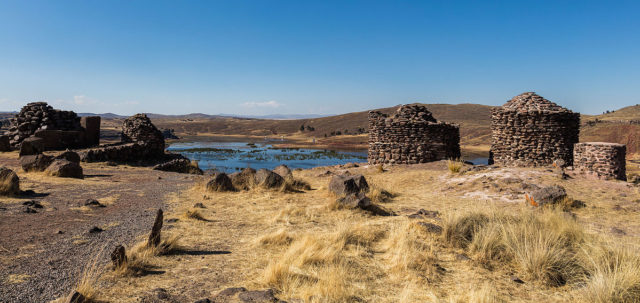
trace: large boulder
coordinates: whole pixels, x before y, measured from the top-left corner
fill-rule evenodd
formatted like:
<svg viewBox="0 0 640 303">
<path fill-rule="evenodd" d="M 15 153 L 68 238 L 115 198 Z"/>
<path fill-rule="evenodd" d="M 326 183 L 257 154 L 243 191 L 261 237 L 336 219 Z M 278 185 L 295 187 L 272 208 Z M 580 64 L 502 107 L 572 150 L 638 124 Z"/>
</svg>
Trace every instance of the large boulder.
<svg viewBox="0 0 640 303">
<path fill-rule="evenodd" d="M 122 142 L 128 143 L 135 142 L 143 144 L 151 153 L 151 155 L 159 156 L 164 154 L 165 145 L 165 141 L 161 131 L 157 129 L 155 125 L 151 121 L 145 114 L 137 114 L 126 119 L 125 120 L 122 127 Z"/>
<path fill-rule="evenodd" d="M 356 194 L 362 192 L 366 193 L 369 189 L 369 186 L 364 176 L 360 175 L 336 175 L 331 178 L 329 185 L 329 191 L 339 196 L 347 195 L 352 194 Z"/>
<path fill-rule="evenodd" d="M 216 172 L 212 177 L 210 181 L 206 185 L 206 189 L 211 192 L 216 192 L 233 191 L 235 190 L 232 183 L 230 178 L 226 173 Z"/>
<path fill-rule="evenodd" d="M 277 174 L 272 171 L 265 169 L 261 169 L 257 171 L 255 176 L 256 180 L 256 184 L 264 188 L 277 188 L 283 185 L 285 179 L 278 174 Z"/>
<path fill-rule="evenodd" d="M 63 159 L 56 159 L 46 168 L 46 173 L 52 176 L 68 178 L 75 178 L 82 179 L 84 176 L 82 167 L 77 163 L 73 162 Z"/>
<path fill-rule="evenodd" d="M 198 167 L 192 163 L 189 159 L 175 159 L 170 161 L 156 165 L 152 168 L 155 170 L 174 172 L 181 173 L 202 175 L 203 171 Z"/>
<path fill-rule="evenodd" d="M 8 168 L 4 167 L 0 167 L 0 195 L 5 196 L 9 196 L 16 195 L 20 193 L 19 182 L 19 178 L 16 173 L 12 170 Z"/>
<path fill-rule="evenodd" d="M 343 207 L 350 208 L 358 208 L 365 209 L 372 204 L 371 200 L 363 193 L 352 193 L 337 199 L 338 204 Z"/>
<path fill-rule="evenodd" d="M 42 154 L 44 151 L 44 141 L 42 138 L 36 137 L 31 137 L 24 139 L 24 140 L 21 144 L 19 156 L 22 157 L 22 156 Z"/>
<path fill-rule="evenodd" d="M 252 188 L 256 183 L 256 170 L 252 168 L 244 168 L 241 172 L 237 172 L 230 175 L 231 180 L 233 185 L 236 189 L 243 190 L 248 190 Z"/>
<path fill-rule="evenodd" d="M 28 172 L 31 171 L 42 172 L 52 163 L 54 159 L 52 156 L 41 154 L 33 155 L 24 156 L 20 157 L 20 163 L 23 170 Z"/>
<path fill-rule="evenodd" d="M 0 135 L 0 152 L 7 152 L 11 151 L 11 147 L 10 140 L 9 136 L 5 135 Z"/>
<path fill-rule="evenodd" d="M 527 196 L 529 203 L 535 206 L 542 206 L 546 204 L 555 204 L 561 201 L 567 197 L 566 190 L 562 186 L 554 185 L 540 188 L 530 192 Z"/>
<path fill-rule="evenodd" d="M 67 150 L 67 151 L 61 153 L 57 155 L 56 155 L 54 159 L 62 159 L 79 164 L 81 160 L 80 156 L 78 153 L 71 151 Z"/>
<path fill-rule="evenodd" d="M 275 173 L 286 179 L 286 178 L 290 178 L 293 176 L 292 173 L 291 169 L 287 166 L 283 164 L 278 166 L 272 171 Z"/>
</svg>

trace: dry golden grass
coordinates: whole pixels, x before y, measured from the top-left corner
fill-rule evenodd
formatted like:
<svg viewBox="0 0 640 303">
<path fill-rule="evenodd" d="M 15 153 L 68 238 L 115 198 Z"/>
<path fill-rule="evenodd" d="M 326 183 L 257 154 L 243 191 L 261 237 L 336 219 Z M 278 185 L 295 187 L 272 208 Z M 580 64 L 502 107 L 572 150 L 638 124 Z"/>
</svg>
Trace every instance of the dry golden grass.
<svg viewBox="0 0 640 303">
<path fill-rule="evenodd" d="M 484 190 L 482 182 L 460 190 L 447 183 L 466 183 L 456 179 L 473 177 L 474 172 L 460 175 L 447 174 L 446 162 L 434 169 L 393 167 L 383 175 L 367 168 L 354 169 L 354 173 L 364 173 L 370 184 L 382 184 L 398 195 L 385 206 L 401 214 L 394 217 L 375 217 L 365 212 L 327 207 L 331 200 L 326 189 L 328 178 L 316 177 L 322 169 L 294 172 L 295 177 L 309 183 L 314 190 L 298 193 L 260 189 L 236 192 L 208 194 L 197 187 L 173 196 L 169 202 L 171 211 L 166 215 L 175 217 L 185 213 L 197 201 L 207 206 L 199 212 L 210 221 L 183 220 L 173 223 L 172 233 L 181 234 L 181 243 L 195 251 L 230 251 L 218 254 L 171 254 L 152 259 L 153 266 L 166 273 L 159 275 L 130 276 L 113 279 L 113 285 L 104 290 L 104 298 L 110 301 L 133 302 L 134 295 L 160 287 L 169 289 L 178 288 L 191 300 L 202 298 L 196 285 L 208 284 L 217 285 L 212 294 L 225 288 L 242 286 L 252 289 L 274 288 L 279 298 L 288 301 L 298 299 L 308 302 L 346 302 L 353 301 L 376 302 L 585 302 L 633 302 L 637 285 L 634 279 L 637 266 L 640 228 L 640 216 L 631 201 L 640 198 L 638 190 L 611 183 L 598 183 L 577 179 L 560 181 L 553 175 L 537 174 L 530 182 L 541 184 L 561 181 L 571 196 L 586 202 L 589 207 L 571 210 L 577 215 L 577 221 L 559 209 L 532 209 L 523 204 L 465 195 L 469 192 Z M 607 254 L 595 252 L 608 246 L 599 243 L 610 227 L 619 224 L 621 219 L 628 223 L 624 227 L 628 234 L 622 238 L 629 248 L 627 253 Z M 439 211 L 442 219 L 410 219 L 405 217 L 421 208 Z M 415 221 L 427 221 L 443 226 L 442 235 L 428 233 Z M 520 277 L 527 283 L 518 285 L 507 278 L 512 274 Z M 461 261 L 456 259 L 459 253 L 467 253 L 473 260 Z M 612 197 L 610 192 L 625 192 L 625 198 Z M 619 204 L 625 211 L 617 211 L 612 207 Z"/>
<path fill-rule="evenodd" d="M 367 196 L 375 203 L 385 203 L 389 202 L 393 199 L 395 195 L 384 189 L 383 189 L 377 185 L 373 184 L 370 184 L 370 188 L 368 193 Z"/>
<path fill-rule="evenodd" d="M 196 220 L 203 221 L 207 221 L 207 220 L 202 214 L 200 210 L 192 208 L 187 210 L 183 213 L 183 218 Z"/>
<path fill-rule="evenodd" d="M 457 159 L 451 159 L 447 160 L 447 166 L 448 170 L 452 173 L 460 173 L 461 170 L 464 164 L 464 161 L 459 158 L 455 158 Z"/>
</svg>

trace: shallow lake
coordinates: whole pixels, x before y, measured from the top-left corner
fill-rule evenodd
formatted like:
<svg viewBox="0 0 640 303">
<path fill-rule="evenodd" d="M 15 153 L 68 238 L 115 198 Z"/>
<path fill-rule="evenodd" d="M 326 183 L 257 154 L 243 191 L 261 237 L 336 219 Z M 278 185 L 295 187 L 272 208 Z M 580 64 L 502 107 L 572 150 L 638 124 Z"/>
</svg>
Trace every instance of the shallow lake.
<svg viewBox="0 0 640 303">
<path fill-rule="evenodd" d="M 198 161 L 200 168 L 204 170 L 211 169 L 226 172 L 233 172 L 249 167 L 256 169 L 273 169 L 283 163 L 292 169 L 299 168 L 306 169 L 321 166 L 326 166 L 356 162 L 367 162 L 367 150 L 348 151 L 321 149 L 293 148 L 277 148 L 267 143 L 227 142 L 195 142 L 191 143 L 173 143 L 167 150 L 184 155 L 191 160 Z"/>
</svg>

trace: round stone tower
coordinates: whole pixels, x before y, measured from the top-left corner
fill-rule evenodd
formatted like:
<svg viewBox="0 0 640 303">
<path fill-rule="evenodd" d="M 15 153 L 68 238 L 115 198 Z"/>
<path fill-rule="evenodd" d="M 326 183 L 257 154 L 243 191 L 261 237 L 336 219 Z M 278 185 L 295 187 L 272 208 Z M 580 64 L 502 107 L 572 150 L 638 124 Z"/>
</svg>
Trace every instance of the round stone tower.
<svg viewBox="0 0 640 303">
<path fill-rule="evenodd" d="M 491 127 L 492 133 L 492 144 L 489 162 L 504 166 L 522 166 L 526 167 L 551 165 L 555 160 L 563 160 L 565 165 L 572 165 L 574 144 L 578 143 L 579 139 L 580 115 L 558 105 L 532 92 L 527 92 L 515 97 L 500 107 L 493 110 Z"/>
<path fill-rule="evenodd" d="M 396 113 L 390 116 L 376 111 L 369 112 L 369 139 L 368 164 L 390 163 L 401 164 L 410 164 L 423 163 L 445 159 L 460 157 L 460 148 L 459 143 L 460 139 L 459 126 L 436 121 L 425 106 L 414 104 L 401 106 Z"/>
</svg>

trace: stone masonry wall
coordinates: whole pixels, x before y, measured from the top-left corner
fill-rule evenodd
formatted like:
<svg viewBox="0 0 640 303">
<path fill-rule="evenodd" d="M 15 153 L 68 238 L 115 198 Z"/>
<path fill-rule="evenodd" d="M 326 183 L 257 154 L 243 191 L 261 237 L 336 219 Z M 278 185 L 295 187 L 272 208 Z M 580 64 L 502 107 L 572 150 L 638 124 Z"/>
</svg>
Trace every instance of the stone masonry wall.
<svg viewBox="0 0 640 303">
<path fill-rule="evenodd" d="M 459 143 L 460 139 L 459 126 L 436 121 L 426 107 L 419 105 L 406 105 L 399 108 L 395 114 L 390 117 L 377 111 L 369 111 L 369 137 L 368 164 L 388 163 L 397 164 L 410 164 L 423 163 L 445 159 L 460 157 L 460 148 Z"/>
<path fill-rule="evenodd" d="M 579 140 L 580 115 L 557 105 L 533 93 L 525 93 L 514 98 L 502 107 L 493 110 L 491 128 L 492 132 L 491 163 L 503 166 L 521 166 L 525 167 L 550 165 L 557 160 L 563 160 L 566 165 L 571 165 L 573 161 L 573 147 Z"/>
<path fill-rule="evenodd" d="M 578 172 L 606 179 L 611 179 L 626 180 L 626 146 L 622 144 L 597 142 L 589 142 L 585 143 L 579 143 L 574 146 L 574 170 Z"/>
<path fill-rule="evenodd" d="M 63 111 L 54 109 L 45 102 L 29 103 L 22 108 L 15 118 L 11 119 L 11 126 L 7 135 L 10 135 L 11 144 L 15 146 L 19 145 L 23 140 L 35 134 L 36 131 L 41 130 L 81 131 L 80 118 L 72 111 Z"/>
</svg>

